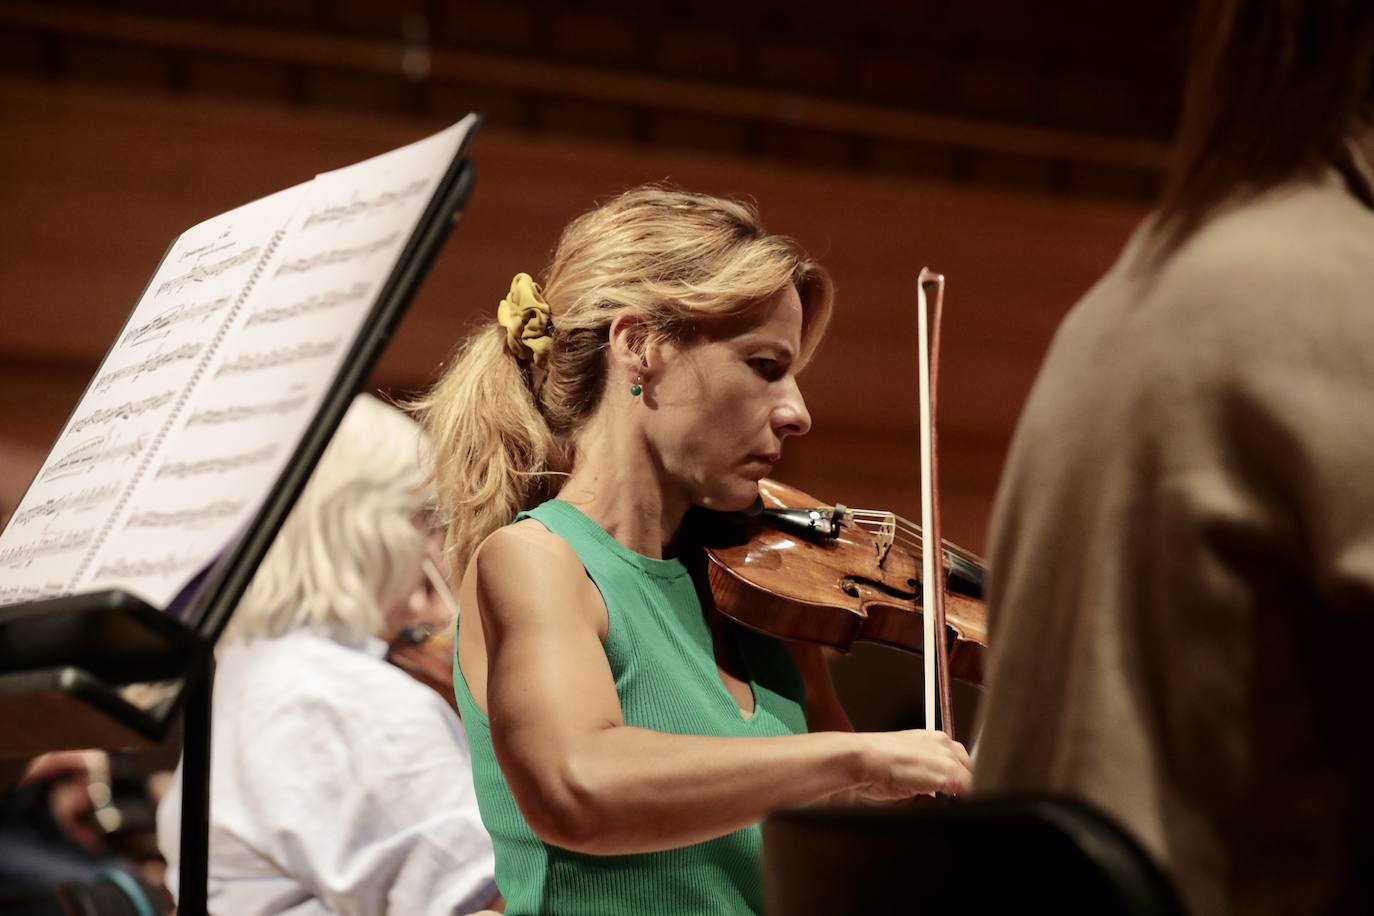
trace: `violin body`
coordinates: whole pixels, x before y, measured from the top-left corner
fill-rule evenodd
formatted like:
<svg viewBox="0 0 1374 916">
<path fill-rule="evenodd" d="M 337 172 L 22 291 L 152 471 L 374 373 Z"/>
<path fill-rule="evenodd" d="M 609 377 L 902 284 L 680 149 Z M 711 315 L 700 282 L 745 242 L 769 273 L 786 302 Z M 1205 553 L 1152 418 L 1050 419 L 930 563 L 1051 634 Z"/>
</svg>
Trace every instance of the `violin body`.
<svg viewBox="0 0 1374 916">
<path fill-rule="evenodd" d="M 454 633 L 452 628 L 439 628 L 422 624 L 405 627 L 390 642 L 385 659 L 421 683 L 437 692 L 454 711 L 458 712 L 454 688 Z"/>
<path fill-rule="evenodd" d="M 698 531 L 707 559 L 707 579 L 718 610 L 744 626 L 784 639 L 817 643 L 848 652 L 855 642 L 866 641 L 920 655 L 923 644 L 921 560 L 920 550 L 886 539 L 870 525 L 860 525 L 842 506 L 828 509 L 802 491 L 767 478 L 759 482 L 764 511 L 755 517 L 715 514 L 699 522 Z M 979 686 L 982 682 L 986 634 L 986 610 L 982 595 L 982 564 L 975 555 L 946 544 L 939 567 L 947 578 L 946 614 L 950 676 Z M 812 530 L 775 524 L 777 514 L 767 510 L 804 510 L 792 518 L 812 521 Z"/>
</svg>

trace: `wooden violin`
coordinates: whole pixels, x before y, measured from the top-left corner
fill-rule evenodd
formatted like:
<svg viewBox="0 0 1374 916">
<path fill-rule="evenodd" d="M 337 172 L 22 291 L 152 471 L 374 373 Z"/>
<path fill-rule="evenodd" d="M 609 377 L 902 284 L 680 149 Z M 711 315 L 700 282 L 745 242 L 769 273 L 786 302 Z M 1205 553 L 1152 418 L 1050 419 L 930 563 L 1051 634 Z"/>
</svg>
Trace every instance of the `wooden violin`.
<svg viewBox="0 0 1374 916">
<path fill-rule="evenodd" d="M 440 627 L 430 624 L 415 624 L 402 628 L 389 643 L 385 659 L 421 683 L 437 692 L 454 711 L 458 712 L 454 690 L 453 669 L 454 633 L 452 627 Z"/>
<path fill-rule="evenodd" d="M 921 533 L 917 526 L 891 513 L 848 509 L 842 505 L 826 506 L 800 490 L 766 478 L 760 482 L 761 509 L 749 514 L 704 513 L 694 523 L 706 555 L 709 586 L 719 611 L 740 624 L 785 639 L 817 643 L 847 652 L 855 642 L 872 642 L 920 655 L 923 644 L 923 584 L 921 580 Z M 987 635 L 983 585 L 985 564 L 978 556 L 944 541 L 940 566 L 947 586 L 946 611 L 949 675 L 981 687 Z"/>
</svg>

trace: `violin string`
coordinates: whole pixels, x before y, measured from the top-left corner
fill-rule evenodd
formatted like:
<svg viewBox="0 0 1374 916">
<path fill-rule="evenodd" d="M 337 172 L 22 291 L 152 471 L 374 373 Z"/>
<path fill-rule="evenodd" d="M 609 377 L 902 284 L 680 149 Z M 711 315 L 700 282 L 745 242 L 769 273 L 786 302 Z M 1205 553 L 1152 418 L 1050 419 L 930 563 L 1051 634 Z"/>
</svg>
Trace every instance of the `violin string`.
<svg viewBox="0 0 1374 916">
<path fill-rule="evenodd" d="M 916 546 L 923 546 L 924 538 L 919 526 L 899 515 L 879 510 L 852 510 L 847 510 L 861 527 L 876 525 L 884 526 L 890 518 L 898 530 L 914 538 Z M 942 538 L 942 545 L 947 553 L 978 566 L 986 565 L 983 558 Z M 868 530 L 878 530 L 869 527 Z"/>
<path fill-rule="evenodd" d="M 885 520 L 878 523 L 885 525 L 889 524 L 893 525 L 895 529 L 903 532 L 913 537 L 922 542 L 924 541 L 924 536 L 919 526 L 909 522 L 898 516 L 892 516 L 891 521 Z M 874 524 L 875 520 L 871 518 L 861 520 L 870 524 Z"/>
<path fill-rule="evenodd" d="M 918 554 L 923 550 L 924 546 L 923 541 L 913 539 L 900 533 L 895 533 L 893 539 L 894 543 L 900 544 L 905 547 L 910 548 Z M 863 523 L 858 523 L 860 528 L 870 533 L 882 533 L 880 529 L 876 529 L 868 526 Z"/>
<path fill-rule="evenodd" d="M 868 510 L 863 510 L 864 515 L 855 514 L 855 522 L 872 530 L 880 530 L 890 526 L 895 530 L 914 538 L 919 544 L 924 542 L 923 534 L 918 526 L 907 524 L 897 524 L 902 521 L 899 517 L 886 513 L 879 513 Z"/>
<path fill-rule="evenodd" d="M 896 525 L 918 535 L 922 532 L 920 526 L 910 522 L 902 517 L 889 512 L 884 512 L 876 510 L 849 510 L 851 514 L 869 521 L 879 521 Z"/>
<path fill-rule="evenodd" d="M 891 522 L 899 530 L 914 538 L 918 545 L 923 545 L 924 539 L 919 525 L 897 514 L 883 510 L 847 509 L 848 513 L 862 526 L 866 524 L 884 526 Z M 942 545 L 947 553 L 979 566 L 985 565 L 984 560 L 979 556 L 942 538 Z"/>
<path fill-rule="evenodd" d="M 900 532 L 921 541 L 925 540 L 922 533 L 919 529 L 913 529 L 895 524 L 892 520 L 861 519 L 855 519 L 855 523 L 868 527 L 873 530 L 879 530 L 886 529 Z"/>
<path fill-rule="evenodd" d="M 861 519 L 855 519 L 856 524 L 868 530 L 879 531 L 886 529 L 908 536 L 918 542 L 924 543 L 923 535 L 918 529 L 914 530 L 902 526 L 896 525 L 889 521 L 880 521 L 872 519 Z"/>
<path fill-rule="evenodd" d="M 903 538 L 894 538 L 894 542 L 911 550 L 918 559 L 923 553 L 924 544 L 915 543 Z"/>
<path fill-rule="evenodd" d="M 945 539 L 942 539 L 942 545 L 946 552 L 976 566 L 985 567 L 987 562 L 981 556 L 956 545 Z M 920 527 L 900 516 L 896 516 L 896 520 L 904 525 L 909 530 L 919 533 Z"/>
<path fill-rule="evenodd" d="M 894 513 L 887 513 L 876 510 L 849 510 L 857 515 L 861 514 L 869 518 L 890 515 L 897 524 L 899 529 L 904 531 L 923 542 L 923 537 L 920 526 Z M 947 552 L 976 565 L 985 565 L 983 559 L 979 556 L 946 540 L 942 539 L 942 545 Z"/>
</svg>

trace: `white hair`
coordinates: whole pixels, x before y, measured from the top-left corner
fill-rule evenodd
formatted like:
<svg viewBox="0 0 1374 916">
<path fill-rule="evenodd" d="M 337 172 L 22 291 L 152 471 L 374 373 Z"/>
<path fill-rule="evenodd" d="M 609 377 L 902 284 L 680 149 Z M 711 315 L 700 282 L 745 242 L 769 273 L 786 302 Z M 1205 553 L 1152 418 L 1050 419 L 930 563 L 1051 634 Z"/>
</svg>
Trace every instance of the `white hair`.
<svg viewBox="0 0 1374 916">
<path fill-rule="evenodd" d="M 434 502 L 425 480 L 427 441 L 417 425 L 401 412 L 368 395 L 357 395 L 227 626 L 223 640 L 279 636 L 296 629 L 309 629 L 354 644 L 382 629 L 386 609 L 404 595 L 424 554 L 424 538 L 414 525 L 416 515 Z"/>
</svg>

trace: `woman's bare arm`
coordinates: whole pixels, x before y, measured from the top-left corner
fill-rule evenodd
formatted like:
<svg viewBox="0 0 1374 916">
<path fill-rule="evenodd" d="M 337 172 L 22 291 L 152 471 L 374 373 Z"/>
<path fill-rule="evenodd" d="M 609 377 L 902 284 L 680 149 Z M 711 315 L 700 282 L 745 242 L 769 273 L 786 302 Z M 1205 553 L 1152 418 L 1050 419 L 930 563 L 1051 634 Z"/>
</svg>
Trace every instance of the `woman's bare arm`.
<svg viewBox="0 0 1374 916">
<path fill-rule="evenodd" d="M 540 526 L 516 525 L 497 532 L 477 551 L 470 574 L 484 638 L 486 680 L 478 700 L 488 710 L 496 753 L 515 798 L 532 829 L 546 842 L 583 852 L 605 854 L 655 851 L 707 840 L 756 822 L 773 809 L 802 806 L 850 789 L 875 797 L 902 797 L 933 791 L 955 794 L 967 788 L 971 768 L 962 748 L 942 736 L 911 732 L 859 735 L 837 731 L 775 738 L 730 738 L 671 735 L 625 725 L 602 643 L 606 625 L 604 604 L 570 547 Z"/>
</svg>

